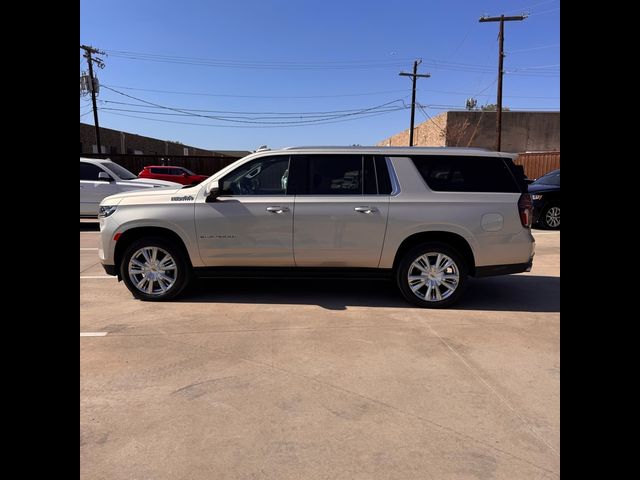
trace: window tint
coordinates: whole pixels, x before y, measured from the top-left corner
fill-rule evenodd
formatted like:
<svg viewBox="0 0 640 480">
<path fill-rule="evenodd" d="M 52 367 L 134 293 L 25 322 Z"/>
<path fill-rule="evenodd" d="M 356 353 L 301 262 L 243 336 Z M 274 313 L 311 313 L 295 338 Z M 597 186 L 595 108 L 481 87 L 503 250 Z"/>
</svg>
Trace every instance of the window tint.
<svg viewBox="0 0 640 480">
<path fill-rule="evenodd" d="M 314 195 L 361 195 L 363 191 L 363 157 L 360 155 L 312 155 L 308 157 L 308 164 L 309 194 Z"/>
<path fill-rule="evenodd" d="M 257 159 L 241 166 L 223 178 L 220 182 L 222 195 L 285 195 L 286 193 L 289 169 L 289 156 L 272 156 Z"/>
<path fill-rule="evenodd" d="M 370 195 L 374 195 L 378 194 L 378 188 L 376 180 L 376 175 L 374 161 L 372 156 L 364 156 L 364 194 Z"/>
<path fill-rule="evenodd" d="M 163 168 L 150 168 L 150 172 L 154 174 L 167 174 L 167 169 Z"/>
<path fill-rule="evenodd" d="M 392 187 L 389 173 L 385 158 L 381 156 L 375 156 L 375 170 L 377 179 L 378 187 L 378 193 L 381 194 L 388 195 L 392 192 Z"/>
<path fill-rule="evenodd" d="M 519 193 L 519 188 L 508 168 L 500 157 L 453 156 L 434 156 L 414 156 L 412 159 L 420 174 L 430 188 L 435 191 L 470 192 L 508 192 Z"/>
<path fill-rule="evenodd" d="M 80 180 L 99 181 L 98 174 L 104 171 L 97 166 L 92 164 L 81 162 L 80 165 Z"/>
</svg>

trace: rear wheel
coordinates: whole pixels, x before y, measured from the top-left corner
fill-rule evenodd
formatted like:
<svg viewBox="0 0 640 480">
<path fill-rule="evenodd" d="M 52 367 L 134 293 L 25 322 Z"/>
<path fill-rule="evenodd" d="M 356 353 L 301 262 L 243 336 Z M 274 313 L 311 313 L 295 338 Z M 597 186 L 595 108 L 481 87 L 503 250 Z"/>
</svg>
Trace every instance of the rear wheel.
<svg viewBox="0 0 640 480">
<path fill-rule="evenodd" d="M 134 241 L 125 251 L 120 266 L 120 274 L 128 288 L 136 298 L 149 301 L 162 301 L 174 298 L 182 292 L 188 284 L 191 276 L 191 270 L 180 248 L 176 246 L 175 242 L 159 237 L 146 237 Z"/>
<path fill-rule="evenodd" d="M 437 242 L 429 242 L 415 247 L 408 251 L 401 260 L 396 273 L 397 283 L 404 297 L 410 302 L 421 307 L 432 308 L 440 308 L 450 306 L 458 300 L 466 286 L 467 272 L 467 266 L 462 257 L 456 250 L 445 244 Z"/>
<path fill-rule="evenodd" d="M 548 229 L 560 229 L 560 205 L 548 205 L 544 210 L 541 215 L 540 220 L 544 227 Z"/>
</svg>

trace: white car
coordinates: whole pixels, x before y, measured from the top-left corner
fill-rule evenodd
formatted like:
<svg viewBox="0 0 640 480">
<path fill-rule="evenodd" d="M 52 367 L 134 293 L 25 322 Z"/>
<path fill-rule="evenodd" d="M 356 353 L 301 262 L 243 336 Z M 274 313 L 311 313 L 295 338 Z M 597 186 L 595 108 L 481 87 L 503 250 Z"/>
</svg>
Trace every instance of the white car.
<svg viewBox="0 0 640 480">
<path fill-rule="evenodd" d="M 80 216 L 87 216 L 96 217 L 98 213 L 98 206 L 105 197 L 116 194 L 133 190 L 160 187 L 183 187 L 179 184 L 174 182 L 160 180 L 139 178 L 123 167 L 107 159 L 93 159 L 80 157 Z"/>
</svg>

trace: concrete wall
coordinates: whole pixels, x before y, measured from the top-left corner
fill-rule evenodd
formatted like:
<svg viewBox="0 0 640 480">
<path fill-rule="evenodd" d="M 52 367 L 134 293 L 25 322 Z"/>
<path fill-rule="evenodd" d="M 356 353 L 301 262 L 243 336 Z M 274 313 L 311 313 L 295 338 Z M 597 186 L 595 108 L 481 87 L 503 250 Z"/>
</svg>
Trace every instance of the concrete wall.
<svg viewBox="0 0 640 480">
<path fill-rule="evenodd" d="M 105 128 L 100 127 L 101 143 L 107 154 L 123 154 L 139 152 L 143 154 L 174 155 L 183 155 L 185 146 L 188 150 L 188 155 L 212 155 L 211 151 L 177 143 Z M 94 126 L 88 124 L 80 123 L 80 137 L 81 149 L 80 153 L 94 153 L 93 147 L 96 143 Z"/>
<path fill-rule="evenodd" d="M 414 143 L 418 146 L 445 146 L 476 147 L 493 149 L 496 141 L 496 112 L 456 111 L 442 113 L 425 122 L 416 126 L 414 134 Z M 560 151 L 560 112 L 503 112 L 502 119 L 502 151 L 509 152 L 542 151 Z M 378 143 L 379 146 L 404 146 L 408 145 L 409 130 L 405 130 Z"/>
<path fill-rule="evenodd" d="M 414 126 L 414 145 L 419 146 L 445 146 L 447 118 L 449 112 L 443 112 L 420 124 Z M 409 146 L 409 128 L 404 131 L 390 137 L 376 144 L 378 146 Z"/>
<path fill-rule="evenodd" d="M 502 113 L 502 129 L 501 150 L 507 152 L 544 151 L 560 151 L 560 112 L 512 112 L 508 111 Z M 471 112 L 455 111 L 448 112 L 447 133 L 447 146 L 463 146 L 488 148 L 493 149 L 496 141 L 496 112 Z"/>
</svg>

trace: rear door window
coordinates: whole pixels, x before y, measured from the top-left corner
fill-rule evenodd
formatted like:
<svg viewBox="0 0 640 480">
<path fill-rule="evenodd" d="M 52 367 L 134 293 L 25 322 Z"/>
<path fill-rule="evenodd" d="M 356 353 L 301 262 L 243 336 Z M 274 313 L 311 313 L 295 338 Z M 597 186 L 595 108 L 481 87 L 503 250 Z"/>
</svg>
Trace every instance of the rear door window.
<svg viewBox="0 0 640 480">
<path fill-rule="evenodd" d="M 323 155 L 298 155 L 292 156 L 289 193 L 307 195 L 366 195 L 389 194 L 391 189 L 387 171 L 379 171 L 377 162 L 374 156 L 341 154 Z"/>
</svg>

